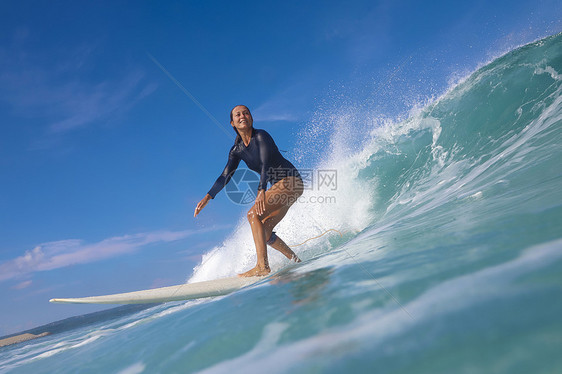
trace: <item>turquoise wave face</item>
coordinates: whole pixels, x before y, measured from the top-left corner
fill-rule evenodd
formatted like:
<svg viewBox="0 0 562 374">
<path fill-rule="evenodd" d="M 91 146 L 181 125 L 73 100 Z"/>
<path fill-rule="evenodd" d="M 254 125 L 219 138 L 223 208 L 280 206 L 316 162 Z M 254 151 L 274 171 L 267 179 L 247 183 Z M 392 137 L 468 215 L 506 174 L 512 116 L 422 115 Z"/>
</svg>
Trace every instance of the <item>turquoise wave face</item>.
<svg viewBox="0 0 562 374">
<path fill-rule="evenodd" d="M 344 204 L 335 208 L 304 206 L 315 213 L 332 209 L 335 214 L 318 218 L 318 225 L 357 220 L 361 231 L 320 245 L 314 243 L 307 262 L 281 272 L 273 281 L 223 298 L 163 305 L 130 316 L 47 337 L 39 342 L 0 351 L 1 369 L 36 373 L 93 372 L 176 373 L 203 371 L 213 373 L 247 372 L 300 373 L 318 372 L 467 373 L 556 373 L 562 365 L 560 357 L 562 264 L 562 33 L 519 48 L 479 69 L 461 83 L 405 121 L 372 129 L 373 137 L 359 152 L 338 163 L 351 169 L 342 182 Z M 212 256 L 219 256 L 217 268 L 229 263 L 226 251 L 218 247 L 201 267 L 214 271 Z M 305 230 L 301 215 L 294 236 Z M 358 214 L 365 204 L 371 215 Z"/>
<path fill-rule="evenodd" d="M 562 77 L 558 72 L 562 72 L 562 35 L 556 35 L 517 49 L 481 68 L 418 114 L 404 122 L 392 125 L 375 133 L 378 137 L 369 145 L 373 150 L 365 167 L 360 170 L 359 177 L 365 180 L 377 179 L 376 202 L 373 208 L 377 213 L 373 222 L 400 209 L 406 214 L 432 202 L 437 205 L 470 196 L 480 199 L 505 199 L 509 201 L 515 196 L 535 186 L 537 195 L 543 194 L 554 186 L 551 181 L 560 174 L 561 114 L 560 96 Z M 469 199 L 464 204 L 470 205 Z"/>
</svg>

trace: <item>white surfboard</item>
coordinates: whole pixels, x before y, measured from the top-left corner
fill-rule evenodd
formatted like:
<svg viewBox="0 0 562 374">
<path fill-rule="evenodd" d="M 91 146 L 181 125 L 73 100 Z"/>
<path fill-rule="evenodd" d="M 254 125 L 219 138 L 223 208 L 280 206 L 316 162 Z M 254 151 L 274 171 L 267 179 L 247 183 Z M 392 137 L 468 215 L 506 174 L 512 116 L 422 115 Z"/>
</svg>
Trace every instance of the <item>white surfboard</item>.
<svg viewBox="0 0 562 374">
<path fill-rule="evenodd" d="M 97 304 L 130 304 L 159 303 L 171 301 L 186 300 L 225 295 L 255 283 L 267 277 L 265 275 L 261 277 L 233 277 L 194 283 L 171 286 L 153 289 L 125 293 L 77 298 L 56 298 L 49 300 L 52 303 L 74 303 Z"/>
</svg>

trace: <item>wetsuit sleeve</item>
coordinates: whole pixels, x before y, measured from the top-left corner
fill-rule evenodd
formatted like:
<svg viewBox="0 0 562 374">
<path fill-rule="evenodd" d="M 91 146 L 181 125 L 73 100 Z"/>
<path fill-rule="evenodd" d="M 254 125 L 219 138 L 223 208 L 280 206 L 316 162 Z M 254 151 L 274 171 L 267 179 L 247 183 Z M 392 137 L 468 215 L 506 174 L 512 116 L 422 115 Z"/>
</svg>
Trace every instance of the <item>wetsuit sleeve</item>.
<svg viewBox="0 0 562 374">
<path fill-rule="evenodd" d="M 256 134 L 256 138 L 259 148 L 259 152 L 261 164 L 260 179 L 258 190 L 266 190 L 269 179 L 268 171 L 270 170 L 271 164 L 271 160 L 272 156 L 277 148 L 272 138 L 266 131 L 261 131 Z"/>
<path fill-rule="evenodd" d="M 209 191 L 208 194 L 214 199 L 216 195 L 226 186 L 230 180 L 233 174 L 236 170 L 240 162 L 240 158 L 236 154 L 235 150 L 235 146 L 233 146 L 229 153 L 228 161 L 222 173 L 217 179 L 212 187 Z"/>
</svg>

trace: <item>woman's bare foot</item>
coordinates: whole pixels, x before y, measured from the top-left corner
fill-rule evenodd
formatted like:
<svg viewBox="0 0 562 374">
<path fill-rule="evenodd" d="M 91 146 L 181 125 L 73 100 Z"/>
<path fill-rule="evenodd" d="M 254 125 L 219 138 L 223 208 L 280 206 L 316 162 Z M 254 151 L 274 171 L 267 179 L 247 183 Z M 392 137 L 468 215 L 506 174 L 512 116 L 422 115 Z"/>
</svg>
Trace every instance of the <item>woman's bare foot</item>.
<svg viewBox="0 0 562 374">
<path fill-rule="evenodd" d="M 240 274 L 237 275 L 240 277 L 245 277 L 260 276 L 264 276 L 270 273 L 271 271 L 269 267 L 265 268 L 261 268 L 257 266 L 252 269 L 244 273 Z"/>
<path fill-rule="evenodd" d="M 299 257 L 296 254 L 292 256 L 290 260 L 296 263 L 300 263 L 301 261 Z"/>
</svg>

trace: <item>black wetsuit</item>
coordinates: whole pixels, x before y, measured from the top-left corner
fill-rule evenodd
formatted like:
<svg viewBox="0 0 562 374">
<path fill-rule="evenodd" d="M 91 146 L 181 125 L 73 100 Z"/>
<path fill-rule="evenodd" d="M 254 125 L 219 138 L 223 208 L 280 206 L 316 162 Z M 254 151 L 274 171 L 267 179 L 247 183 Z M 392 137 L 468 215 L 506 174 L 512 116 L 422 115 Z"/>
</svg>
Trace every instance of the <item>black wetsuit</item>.
<svg viewBox="0 0 562 374">
<path fill-rule="evenodd" d="M 284 178 L 290 176 L 295 176 L 300 178 L 298 171 L 288 160 L 284 158 L 270 135 L 265 130 L 257 129 L 252 129 L 252 134 L 250 142 L 246 147 L 240 136 L 237 136 L 235 143 L 230 150 L 227 164 L 222 173 L 217 179 L 213 186 L 208 193 L 213 198 L 230 180 L 237 168 L 241 159 L 245 162 L 248 168 L 260 174 L 260 180 L 258 190 L 266 190 L 268 181 L 273 185 Z"/>
</svg>

